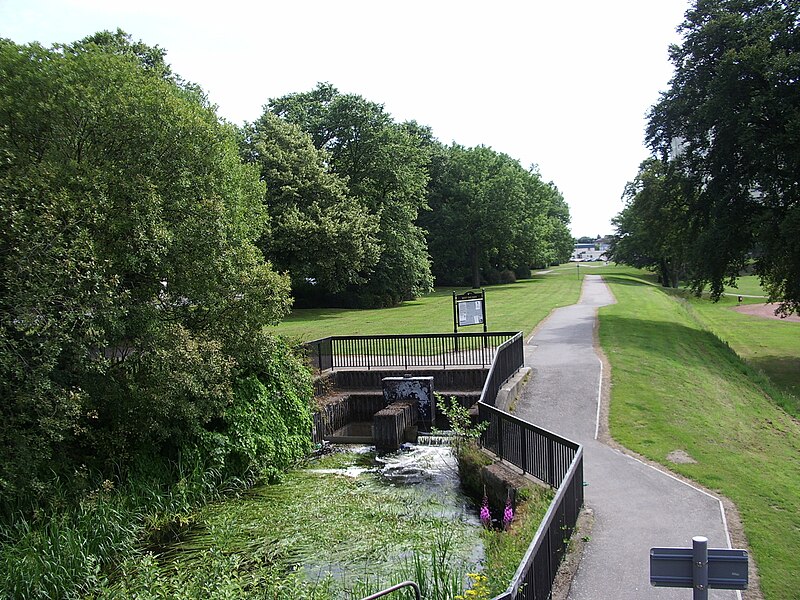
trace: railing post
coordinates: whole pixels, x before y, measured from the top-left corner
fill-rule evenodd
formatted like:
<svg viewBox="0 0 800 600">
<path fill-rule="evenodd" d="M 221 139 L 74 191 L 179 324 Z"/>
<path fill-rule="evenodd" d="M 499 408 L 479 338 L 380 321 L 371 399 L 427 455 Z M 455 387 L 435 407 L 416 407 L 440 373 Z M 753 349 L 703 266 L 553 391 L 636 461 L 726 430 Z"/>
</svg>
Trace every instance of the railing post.
<svg viewBox="0 0 800 600">
<path fill-rule="evenodd" d="M 520 428 L 521 434 L 521 446 L 520 444 L 521 452 L 521 467 L 524 475 L 527 471 L 526 467 L 527 465 L 527 437 L 525 428 Z"/>
<path fill-rule="evenodd" d="M 694 536 L 693 540 L 693 600 L 708 600 L 708 571 L 709 567 L 708 560 L 708 538 L 701 536 Z"/>
<path fill-rule="evenodd" d="M 555 463 L 554 456 L 555 452 L 554 445 L 554 441 L 552 437 L 548 437 L 547 448 L 548 470 L 548 476 L 549 480 L 546 482 L 550 485 L 555 487 Z"/>
</svg>

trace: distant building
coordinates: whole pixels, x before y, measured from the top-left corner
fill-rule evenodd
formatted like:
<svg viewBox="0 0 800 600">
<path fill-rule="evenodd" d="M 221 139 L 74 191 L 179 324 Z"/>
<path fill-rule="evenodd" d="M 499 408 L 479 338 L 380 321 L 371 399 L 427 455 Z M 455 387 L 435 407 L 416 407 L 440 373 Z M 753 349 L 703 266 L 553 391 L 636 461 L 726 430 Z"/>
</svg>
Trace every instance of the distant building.
<svg viewBox="0 0 800 600">
<path fill-rule="evenodd" d="M 573 252 L 570 260 L 574 262 L 587 262 L 602 261 L 606 260 L 606 252 L 609 248 L 609 238 L 606 236 L 598 238 L 593 243 L 581 243 L 575 244 Z"/>
</svg>

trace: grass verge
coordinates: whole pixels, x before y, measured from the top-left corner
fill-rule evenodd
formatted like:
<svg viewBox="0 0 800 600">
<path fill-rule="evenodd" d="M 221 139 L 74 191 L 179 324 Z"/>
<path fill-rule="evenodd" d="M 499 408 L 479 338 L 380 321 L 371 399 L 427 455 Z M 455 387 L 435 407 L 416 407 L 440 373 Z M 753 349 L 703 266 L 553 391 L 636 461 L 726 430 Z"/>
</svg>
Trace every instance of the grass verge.
<svg viewBox="0 0 800 600">
<path fill-rule="evenodd" d="M 607 278 L 619 303 L 600 309 L 600 340 L 612 366 L 612 399 L 610 425 L 612 436 L 625 446 L 730 498 L 738 506 L 753 554 L 759 568 L 762 589 L 767 599 L 781 600 L 795 597 L 800 586 L 800 435 L 800 424 L 777 405 L 765 387 L 758 385 L 760 374 L 738 357 L 731 348 L 699 322 L 688 304 L 656 287 L 644 285 L 615 271 Z M 672 464 L 666 455 L 679 448 L 698 461 L 694 464 Z M 700 309 L 705 316 L 726 309 L 720 305 Z"/>
<path fill-rule="evenodd" d="M 291 338 L 307 341 L 333 335 L 358 335 L 453 332 L 452 292 L 463 293 L 465 288 L 438 288 L 435 292 L 392 308 L 363 310 L 347 309 L 297 309 L 282 323 L 274 328 L 275 332 Z M 580 280 L 572 271 L 556 271 L 551 274 L 539 275 L 510 284 L 485 287 L 488 331 L 522 331 L 527 334 L 554 308 L 576 303 L 580 292 Z M 481 332 L 480 326 L 459 329 L 465 332 Z"/>
</svg>

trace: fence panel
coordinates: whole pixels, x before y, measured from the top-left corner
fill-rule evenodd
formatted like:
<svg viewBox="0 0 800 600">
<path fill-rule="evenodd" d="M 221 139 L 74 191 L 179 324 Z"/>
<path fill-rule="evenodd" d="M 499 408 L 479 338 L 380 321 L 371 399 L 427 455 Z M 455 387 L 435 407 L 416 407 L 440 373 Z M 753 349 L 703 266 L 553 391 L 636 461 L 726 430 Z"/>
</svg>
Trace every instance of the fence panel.
<svg viewBox="0 0 800 600">
<path fill-rule="evenodd" d="M 409 369 L 415 367 L 439 367 L 488 366 L 496 362 L 495 355 L 506 343 L 518 338 L 512 349 L 512 354 L 504 358 L 503 367 L 507 370 L 516 359 L 521 366 L 522 346 L 521 332 L 494 332 L 487 333 L 430 334 L 362 336 L 335 336 L 306 343 L 312 366 L 321 370 L 341 368 L 373 368 L 380 367 Z"/>
<path fill-rule="evenodd" d="M 507 591 L 495 599 L 506 599 L 545 600 L 549 598 L 558 568 L 566 552 L 567 543 L 574 530 L 583 501 L 583 453 L 580 445 L 481 402 L 479 406 L 479 419 L 488 421 L 489 425 L 481 439 L 482 446 L 496 455 L 501 459 L 518 467 L 558 490 Z"/>
</svg>

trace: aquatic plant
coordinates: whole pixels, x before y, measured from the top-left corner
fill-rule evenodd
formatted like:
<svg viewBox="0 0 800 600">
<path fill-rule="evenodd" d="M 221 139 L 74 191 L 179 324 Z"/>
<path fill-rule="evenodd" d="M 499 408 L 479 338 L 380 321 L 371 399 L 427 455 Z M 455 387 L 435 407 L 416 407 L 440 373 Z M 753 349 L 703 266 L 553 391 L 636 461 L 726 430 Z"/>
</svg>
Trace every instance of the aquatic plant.
<svg viewBox="0 0 800 600">
<path fill-rule="evenodd" d="M 480 519 L 482 524 L 487 528 L 491 526 L 491 515 L 488 503 L 488 497 L 484 494 L 483 502 L 480 511 Z"/>
</svg>

